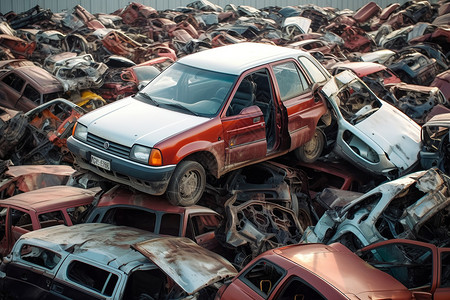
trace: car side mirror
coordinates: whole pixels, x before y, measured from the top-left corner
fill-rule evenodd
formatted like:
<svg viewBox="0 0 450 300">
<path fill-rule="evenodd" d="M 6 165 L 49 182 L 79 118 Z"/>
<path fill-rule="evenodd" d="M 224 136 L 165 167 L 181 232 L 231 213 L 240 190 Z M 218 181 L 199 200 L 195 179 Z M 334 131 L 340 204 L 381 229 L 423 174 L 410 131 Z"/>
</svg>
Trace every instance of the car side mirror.
<svg viewBox="0 0 450 300">
<path fill-rule="evenodd" d="M 257 106 L 255 105 L 254 105 L 247 107 L 243 108 L 239 114 L 240 115 L 247 115 L 262 114 L 262 113 L 261 109 Z"/>
</svg>

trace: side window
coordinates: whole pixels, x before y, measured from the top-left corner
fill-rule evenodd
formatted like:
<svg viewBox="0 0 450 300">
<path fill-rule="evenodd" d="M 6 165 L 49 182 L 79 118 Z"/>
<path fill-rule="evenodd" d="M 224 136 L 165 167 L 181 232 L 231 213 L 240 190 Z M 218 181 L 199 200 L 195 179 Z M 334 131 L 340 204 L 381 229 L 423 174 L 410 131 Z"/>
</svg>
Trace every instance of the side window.
<svg viewBox="0 0 450 300">
<path fill-rule="evenodd" d="M 301 279 L 297 277 L 292 277 L 287 283 L 283 289 L 280 295 L 277 299 L 282 300 L 300 299 L 304 300 L 327 299 L 323 296 L 315 289 Z"/>
<path fill-rule="evenodd" d="M 23 260 L 31 263 L 45 268 L 51 270 L 55 268 L 61 259 L 60 255 L 54 252 L 40 247 L 25 244 L 21 247 L 20 254 L 20 258 Z"/>
<path fill-rule="evenodd" d="M 284 101 L 291 99 L 300 95 L 308 89 L 308 86 L 306 78 L 298 68 L 296 64 L 292 62 L 287 62 L 273 67 L 273 68 L 280 92 L 281 100 Z"/>
<path fill-rule="evenodd" d="M 315 83 L 316 82 L 322 82 L 327 80 L 326 76 L 312 61 L 305 57 L 299 57 L 300 62 L 307 71 Z"/>
<path fill-rule="evenodd" d="M 80 206 L 69 208 L 66 210 L 72 222 L 72 224 L 77 224 L 82 222 L 82 217 L 84 217 L 86 213 L 89 206 L 90 205 L 80 205 Z"/>
<path fill-rule="evenodd" d="M 155 231 L 156 217 L 155 213 L 138 209 L 126 208 L 112 208 L 111 210 L 110 208 L 101 222 L 111 224 L 122 226 L 127 226 L 142 229 L 147 231 L 154 232 Z"/>
<path fill-rule="evenodd" d="M 409 289 L 413 289 L 421 287 L 421 290 L 426 291 L 424 287 L 431 287 L 433 270 L 433 256 L 431 250 L 427 247 L 416 245 L 398 243 L 393 244 L 388 244 L 360 253 L 360 257 L 376 268 L 377 268 L 387 273 L 392 276 L 403 284 Z"/>
<path fill-rule="evenodd" d="M 442 252 L 441 255 L 441 279 L 439 285 L 439 287 L 444 288 L 449 288 L 450 286 L 450 252 Z"/>
<path fill-rule="evenodd" d="M 11 211 L 11 225 L 13 226 L 17 226 L 27 230 L 30 231 L 33 229 L 32 226 L 32 221 L 31 216 L 27 213 L 19 210 L 13 209 L 11 208 L 10 213 Z"/>
<path fill-rule="evenodd" d="M 51 227 L 52 226 L 64 224 L 67 225 L 64 218 L 62 211 L 57 210 L 59 211 L 56 211 L 45 213 L 38 215 L 38 218 L 41 228 Z"/>
<path fill-rule="evenodd" d="M 227 111 L 227 116 L 237 115 L 245 108 L 250 106 L 255 105 L 256 97 L 256 85 L 252 80 L 251 76 L 246 76 L 241 82 L 233 97 L 233 98 Z"/>
<path fill-rule="evenodd" d="M 78 261 L 74 261 L 69 264 L 67 271 L 67 277 L 72 281 L 77 283 L 106 296 L 111 296 L 113 293 L 118 280 L 118 276 L 103 269 Z"/>
<path fill-rule="evenodd" d="M 283 269 L 274 264 L 270 262 L 262 259 L 240 276 L 240 280 L 247 284 L 252 289 L 266 299 L 268 297 L 285 273 Z"/>
<path fill-rule="evenodd" d="M 162 216 L 161 221 L 160 227 L 159 234 L 165 235 L 178 236 L 180 235 L 181 221 L 181 215 L 177 214 L 167 213 Z"/>
<path fill-rule="evenodd" d="M 167 293 L 167 277 L 161 270 L 157 269 L 152 270 L 138 271 L 133 272 L 129 277 L 125 290 L 123 299 L 166 299 Z"/>
<path fill-rule="evenodd" d="M 192 225 L 193 230 L 194 232 L 194 236 L 198 236 L 209 232 L 215 231 L 219 225 L 219 220 L 217 216 L 213 215 L 199 215 L 197 216 L 192 216 L 189 220 L 189 221 Z"/>
<path fill-rule="evenodd" d="M 40 95 L 38 91 L 31 86 L 32 85 L 27 84 L 24 90 L 23 95 L 30 100 L 38 104 L 40 104 Z"/>
<path fill-rule="evenodd" d="M 0 207 L 0 241 L 5 237 L 6 231 L 6 220 L 8 208 L 6 207 Z"/>
<path fill-rule="evenodd" d="M 24 84 L 24 80 L 16 75 L 17 74 L 8 74 L 3 80 L 4 83 L 8 85 L 15 90 L 19 92 L 21 91 Z"/>
</svg>

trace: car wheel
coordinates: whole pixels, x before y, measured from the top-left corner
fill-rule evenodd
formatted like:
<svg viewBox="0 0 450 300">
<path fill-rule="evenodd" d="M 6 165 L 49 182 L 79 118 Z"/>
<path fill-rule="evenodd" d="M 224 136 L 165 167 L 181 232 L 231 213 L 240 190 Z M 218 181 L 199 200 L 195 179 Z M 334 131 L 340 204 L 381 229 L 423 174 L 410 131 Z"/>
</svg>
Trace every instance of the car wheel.
<svg viewBox="0 0 450 300">
<path fill-rule="evenodd" d="M 302 161 L 307 163 L 311 163 L 318 159 L 320 156 L 324 147 L 325 141 L 324 135 L 320 129 L 316 129 L 314 134 L 310 141 L 299 147 L 295 151 L 296 158 Z"/>
<path fill-rule="evenodd" d="M 182 161 L 175 170 L 170 181 L 166 194 L 169 201 L 172 205 L 190 206 L 196 204 L 200 199 L 204 191 L 206 184 L 206 174 L 202 165 L 195 161 L 191 161 Z"/>
</svg>

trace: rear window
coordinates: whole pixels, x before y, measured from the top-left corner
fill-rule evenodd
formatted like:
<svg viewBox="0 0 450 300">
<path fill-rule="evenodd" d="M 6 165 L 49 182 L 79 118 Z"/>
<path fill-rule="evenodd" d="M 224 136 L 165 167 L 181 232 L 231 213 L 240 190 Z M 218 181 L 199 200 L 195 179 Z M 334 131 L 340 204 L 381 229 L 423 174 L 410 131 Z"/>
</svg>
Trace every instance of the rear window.
<svg viewBox="0 0 450 300">
<path fill-rule="evenodd" d="M 74 261 L 69 264 L 67 272 L 67 277 L 72 281 L 84 286 L 101 294 L 107 296 L 111 296 L 113 293 L 118 280 L 118 276 L 103 269 L 84 263 L 80 261 Z"/>
<path fill-rule="evenodd" d="M 23 260 L 47 269 L 51 270 L 55 268 L 61 259 L 60 255 L 52 251 L 39 247 L 27 244 L 25 244 L 21 247 L 20 254 L 20 258 Z"/>
</svg>

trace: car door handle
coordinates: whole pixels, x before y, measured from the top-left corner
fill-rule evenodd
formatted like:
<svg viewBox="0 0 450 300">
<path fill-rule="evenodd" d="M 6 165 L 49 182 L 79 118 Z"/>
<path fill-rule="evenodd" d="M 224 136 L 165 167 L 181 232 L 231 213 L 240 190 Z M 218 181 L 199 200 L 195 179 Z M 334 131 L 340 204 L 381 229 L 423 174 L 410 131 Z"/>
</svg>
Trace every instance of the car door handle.
<svg viewBox="0 0 450 300">
<path fill-rule="evenodd" d="M 260 122 L 260 117 L 257 117 L 253 118 L 253 123 L 257 123 Z"/>
</svg>

